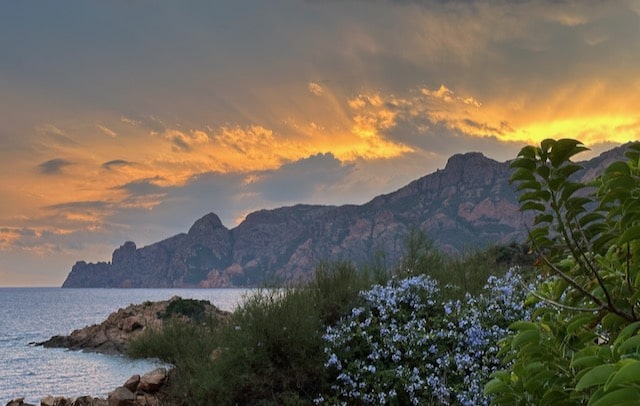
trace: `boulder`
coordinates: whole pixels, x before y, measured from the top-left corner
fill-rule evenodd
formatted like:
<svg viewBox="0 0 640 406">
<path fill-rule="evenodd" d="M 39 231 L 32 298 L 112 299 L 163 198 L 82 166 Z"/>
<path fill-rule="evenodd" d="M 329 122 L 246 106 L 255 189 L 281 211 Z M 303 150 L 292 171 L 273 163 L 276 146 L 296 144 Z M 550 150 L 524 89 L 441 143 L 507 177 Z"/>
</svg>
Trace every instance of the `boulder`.
<svg viewBox="0 0 640 406">
<path fill-rule="evenodd" d="M 72 406 L 108 406 L 108 402 L 104 399 L 88 396 L 83 396 L 78 398 L 74 401 Z"/>
<path fill-rule="evenodd" d="M 136 396 L 133 392 L 128 389 L 124 387 L 118 387 L 113 391 L 108 394 L 108 406 L 137 406 L 137 400 Z"/>
<path fill-rule="evenodd" d="M 137 390 L 139 382 L 140 382 L 140 375 L 137 374 L 132 376 L 125 382 L 123 386 L 128 389 L 134 392 Z"/>
<path fill-rule="evenodd" d="M 167 378 L 167 370 L 164 368 L 158 368 L 143 375 L 140 379 L 137 389 L 144 392 L 150 393 L 154 393 L 158 391 L 162 386 L 165 382 Z"/>
<path fill-rule="evenodd" d="M 20 398 L 17 398 L 9 401 L 6 405 L 7 406 L 34 406 L 36 405 L 25 403 L 24 402 L 24 397 Z"/>
<path fill-rule="evenodd" d="M 50 395 L 48 395 L 48 396 L 42 399 L 40 405 L 43 406 L 73 406 L 74 402 L 72 399 L 67 398 L 59 396 L 58 397 L 54 397 Z"/>
</svg>

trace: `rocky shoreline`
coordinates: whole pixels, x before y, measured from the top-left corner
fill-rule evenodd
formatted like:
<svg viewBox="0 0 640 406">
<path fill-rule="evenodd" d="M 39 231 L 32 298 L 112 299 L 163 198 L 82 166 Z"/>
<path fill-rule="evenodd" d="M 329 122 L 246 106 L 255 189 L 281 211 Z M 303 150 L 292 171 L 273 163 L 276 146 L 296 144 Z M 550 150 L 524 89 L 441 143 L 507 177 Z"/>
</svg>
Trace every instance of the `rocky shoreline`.
<svg viewBox="0 0 640 406">
<path fill-rule="evenodd" d="M 109 393 L 106 399 L 88 396 L 83 396 L 76 398 L 59 397 L 47 396 L 40 401 L 40 406 L 161 406 L 162 393 L 161 389 L 168 379 L 169 371 L 165 368 L 158 368 L 144 375 L 133 375 L 121 386 Z M 5 406 L 36 406 L 36 405 L 24 402 L 24 398 L 17 398 L 8 402 Z"/>
<path fill-rule="evenodd" d="M 101 323 L 75 330 L 66 336 L 55 336 L 45 341 L 30 344 L 52 348 L 66 348 L 71 350 L 88 351 L 112 355 L 126 355 L 128 344 L 148 330 L 161 330 L 166 320 L 177 319 L 189 323 L 201 323 L 208 320 L 223 320 L 229 317 L 230 313 L 219 309 L 207 301 L 185 299 L 175 296 L 168 300 L 131 305 L 110 314 L 106 320 Z M 106 399 L 89 396 L 83 396 L 76 398 L 48 396 L 40 400 L 40 406 L 160 406 L 162 402 L 162 388 L 169 379 L 170 371 L 165 368 L 158 368 L 143 375 L 133 375 L 121 386 L 109 393 Z M 26 402 L 24 398 L 15 398 L 7 403 L 6 406 L 37 406 Z"/>
</svg>

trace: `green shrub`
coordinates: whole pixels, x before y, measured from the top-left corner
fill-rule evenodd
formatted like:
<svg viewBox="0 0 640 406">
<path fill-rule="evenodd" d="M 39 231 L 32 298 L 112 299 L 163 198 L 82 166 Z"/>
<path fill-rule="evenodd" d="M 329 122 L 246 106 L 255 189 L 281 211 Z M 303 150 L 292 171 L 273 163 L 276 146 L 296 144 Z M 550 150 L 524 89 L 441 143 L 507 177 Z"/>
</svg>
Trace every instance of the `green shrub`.
<svg viewBox="0 0 640 406">
<path fill-rule="evenodd" d="M 576 404 L 605 405 L 636 404 L 640 398 L 640 260 L 640 143 L 631 144 L 627 150 L 627 162 L 613 162 L 596 181 L 588 184 L 576 181 L 572 175 L 582 168 L 570 159 L 585 148 L 580 142 L 568 139 L 556 140 L 543 140 L 540 147 L 524 147 L 511 165 L 514 170 L 511 180 L 518 184 L 522 209 L 535 212 L 535 220 L 529 238 L 540 259 L 540 269 L 545 279 L 530 299 L 544 305 L 537 313 L 534 322 L 513 324 L 512 329 L 517 333 L 503 343 L 503 351 L 510 368 L 495 376 L 485 389 L 486 393 L 495 395 L 495 404 Z"/>
<path fill-rule="evenodd" d="M 200 300 L 190 299 L 176 298 L 171 300 L 164 312 L 160 313 L 159 317 L 166 320 L 177 315 L 185 316 L 197 322 L 203 322 L 206 316 L 206 306 L 211 304 L 206 300 Z"/>
</svg>

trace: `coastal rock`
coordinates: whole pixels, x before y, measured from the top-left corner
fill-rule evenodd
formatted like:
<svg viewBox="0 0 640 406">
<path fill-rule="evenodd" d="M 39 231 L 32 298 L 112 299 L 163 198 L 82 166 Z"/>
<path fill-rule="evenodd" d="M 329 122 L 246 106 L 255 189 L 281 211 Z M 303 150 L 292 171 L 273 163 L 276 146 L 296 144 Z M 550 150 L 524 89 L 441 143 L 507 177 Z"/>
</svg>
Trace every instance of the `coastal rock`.
<svg viewBox="0 0 640 406">
<path fill-rule="evenodd" d="M 48 340 L 35 344 L 53 348 L 64 348 L 109 354 L 122 354 L 126 352 L 129 343 L 148 329 L 160 330 L 165 320 L 172 316 L 187 322 L 197 322 L 210 318 L 219 320 L 228 317 L 229 313 L 219 309 L 207 301 L 186 300 L 176 296 L 167 301 L 151 302 L 128 306 L 113 313 L 102 323 L 76 330 L 67 336 L 55 336 Z M 181 303 L 188 303 L 187 308 L 194 313 L 186 314 L 180 311 Z M 179 310 L 171 314 L 171 309 Z"/>
<path fill-rule="evenodd" d="M 20 398 L 17 398 L 9 401 L 6 405 L 7 406 L 34 406 L 36 405 L 25 403 L 24 402 L 24 397 Z"/>
<path fill-rule="evenodd" d="M 107 400 L 89 396 L 82 396 L 78 398 L 73 402 L 73 406 L 108 406 L 108 404 Z"/>
<path fill-rule="evenodd" d="M 77 402 L 71 399 L 63 397 L 54 397 L 50 395 L 42 399 L 40 405 L 43 406 L 77 406 Z"/>
<path fill-rule="evenodd" d="M 145 374 L 140 378 L 137 390 L 149 393 L 154 393 L 158 391 L 166 381 L 168 371 L 164 368 L 158 368 Z"/>
<path fill-rule="evenodd" d="M 134 392 L 137 390 L 139 382 L 140 382 L 140 375 L 134 375 L 132 376 L 122 385 L 126 388 Z"/>
<path fill-rule="evenodd" d="M 108 394 L 108 406 L 138 406 L 136 395 L 128 389 L 124 387 L 118 387 L 113 391 Z"/>
</svg>

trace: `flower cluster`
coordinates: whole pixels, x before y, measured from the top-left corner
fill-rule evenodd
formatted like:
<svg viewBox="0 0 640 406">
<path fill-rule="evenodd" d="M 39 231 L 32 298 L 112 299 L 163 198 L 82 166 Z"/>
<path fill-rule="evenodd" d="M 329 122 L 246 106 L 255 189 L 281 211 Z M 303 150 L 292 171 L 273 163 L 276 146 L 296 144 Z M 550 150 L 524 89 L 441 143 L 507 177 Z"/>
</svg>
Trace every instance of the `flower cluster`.
<svg viewBox="0 0 640 406">
<path fill-rule="evenodd" d="M 442 301 L 437 282 L 425 275 L 398 280 L 394 279 L 384 286 L 377 285 L 368 291 L 361 293 L 361 304 L 334 326 L 328 328 L 325 335 L 327 360 L 325 366 L 335 374 L 335 382 L 332 387 L 334 399 L 337 403 L 390 404 L 442 404 L 479 405 L 488 404 L 489 400 L 483 394 L 483 388 L 491 373 L 501 367 L 498 342 L 508 334 L 507 326 L 514 321 L 530 318 L 523 304 L 527 289 L 521 284 L 521 277 L 513 269 L 502 278 L 490 277 L 483 294 L 475 297 L 467 295 L 464 300 Z M 324 399 L 318 399 L 318 403 L 323 403 Z"/>
</svg>

